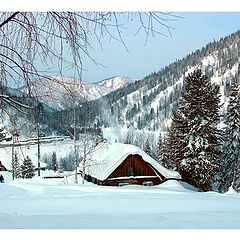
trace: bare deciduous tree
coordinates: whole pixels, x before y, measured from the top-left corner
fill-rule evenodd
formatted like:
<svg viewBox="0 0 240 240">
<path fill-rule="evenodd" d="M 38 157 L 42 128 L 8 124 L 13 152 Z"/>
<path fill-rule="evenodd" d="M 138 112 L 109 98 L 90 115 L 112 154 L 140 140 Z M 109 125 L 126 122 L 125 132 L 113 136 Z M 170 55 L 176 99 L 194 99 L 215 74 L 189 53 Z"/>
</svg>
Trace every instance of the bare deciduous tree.
<svg viewBox="0 0 240 240">
<path fill-rule="evenodd" d="M 122 22 L 138 21 L 136 32 L 144 31 L 146 38 L 146 42 L 150 36 L 171 34 L 171 27 L 168 22 L 179 19 L 178 17 L 170 13 L 147 12 L 125 13 L 103 12 L 2 12 L 0 15 L 0 33 L 1 37 L 0 44 L 0 82 L 6 86 L 11 83 L 20 84 L 24 84 L 28 86 L 29 94 L 34 94 L 34 89 L 32 86 L 33 81 L 40 80 L 43 78 L 48 78 L 53 82 L 53 78 L 49 77 L 51 74 L 51 67 L 55 69 L 54 75 L 58 76 L 62 76 L 64 67 L 65 69 L 74 68 L 80 80 L 83 68 L 83 57 L 89 58 L 98 65 L 89 52 L 93 38 L 97 39 L 100 45 L 103 37 L 113 39 L 120 42 L 127 51 L 127 45 L 122 36 L 122 31 L 125 31 Z M 7 97 L 0 95 L 0 99 L 12 101 Z M 167 33 L 163 34 L 166 29 Z"/>
<path fill-rule="evenodd" d="M 0 12 L 0 86 L 24 85 L 27 86 L 27 92 L 29 97 L 33 96 L 43 101 L 44 96 L 38 96 L 34 82 L 44 82 L 43 79 L 48 79 L 47 84 L 56 82 L 66 88 L 69 93 L 70 106 L 80 103 L 72 90 L 72 86 L 66 85 L 65 81 L 60 81 L 64 74 L 64 69 L 72 69 L 77 79 L 81 80 L 83 67 L 83 58 L 88 58 L 96 64 L 100 64 L 91 56 L 90 51 L 92 47 L 92 40 L 96 38 L 101 48 L 103 38 L 113 39 L 119 42 L 128 52 L 127 45 L 124 40 L 122 33 L 125 30 L 123 24 L 133 21 L 138 22 L 136 32 L 144 31 L 145 35 L 145 44 L 149 37 L 159 34 L 164 35 L 171 35 L 171 29 L 170 22 L 179 18 L 169 13 L 146 12 L 126 13 L 102 12 Z M 5 111 L 4 106 L 10 106 L 19 111 L 23 109 L 31 109 L 31 107 L 17 101 L 10 95 L 0 91 L 0 103 L 5 102 L 0 108 Z M 76 124 L 74 124 L 74 132 L 75 146 L 74 148 L 76 153 Z M 77 169 L 77 158 L 75 153 L 75 169 Z M 79 81 L 77 86 L 81 89 L 81 81 Z M 52 100 L 59 100 L 54 95 Z M 166 34 L 163 33 L 166 29 Z"/>
</svg>

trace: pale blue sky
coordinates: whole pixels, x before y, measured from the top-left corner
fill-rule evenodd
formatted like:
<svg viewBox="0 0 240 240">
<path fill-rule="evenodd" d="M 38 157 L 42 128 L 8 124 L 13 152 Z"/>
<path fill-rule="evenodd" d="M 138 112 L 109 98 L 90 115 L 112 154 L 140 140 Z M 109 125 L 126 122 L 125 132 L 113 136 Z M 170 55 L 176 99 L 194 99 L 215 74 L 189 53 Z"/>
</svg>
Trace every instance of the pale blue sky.
<svg viewBox="0 0 240 240">
<path fill-rule="evenodd" d="M 102 41 L 103 51 L 95 40 L 92 43 L 95 49 L 90 52 L 96 60 L 107 67 L 97 66 L 84 58 L 84 69 L 82 78 L 86 81 L 93 82 L 99 81 L 109 77 L 118 75 L 131 77 L 140 79 L 154 71 L 158 71 L 163 67 L 176 60 L 181 58 L 214 40 L 217 40 L 240 29 L 240 12 L 235 12 L 225 13 L 219 12 L 215 13 L 207 12 L 201 13 L 193 12 L 189 13 L 186 12 L 182 13 L 174 13 L 184 18 L 169 23 L 174 29 L 171 36 L 166 37 L 158 35 L 155 39 L 150 38 L 146 46 L 144 46 L 145 40 L 143 32 L 135 36 L 136 31 L 139 23 L 134 21 L 127 25 L 128 29 L 123 30 L 123 37 L 129 51 L 128 53 L 119 42 L 113 41 L 109 42 L 109 38 Z M 65 74 L 72 78 L 72 72 L 70 71 Z"/>
</svg>

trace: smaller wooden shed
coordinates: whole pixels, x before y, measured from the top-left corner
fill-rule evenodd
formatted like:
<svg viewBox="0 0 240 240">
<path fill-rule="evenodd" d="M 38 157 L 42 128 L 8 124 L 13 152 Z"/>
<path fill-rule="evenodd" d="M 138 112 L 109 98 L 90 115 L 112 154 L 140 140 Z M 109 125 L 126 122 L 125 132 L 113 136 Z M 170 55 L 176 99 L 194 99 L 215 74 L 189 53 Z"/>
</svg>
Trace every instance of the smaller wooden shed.
<svg viewBox="0 0 240 240">
<path fill-rule="evenodd" d="M 0 171 L 7 171 L 7 170 L 4 165 L 3 165 L 1 161 L 0 162 Z"/>
<path fill-rule="evenodd" d="M 144 185 L 155 185 L 159 184 L 163 182 L 167 179 L 181 179 L 180 175 L 176 172 L 165 168 L 156 161 L 142 150 L 136 146 L 132 145 L 119 143 L 116 143 L 111 145 L 107 144 L 104 145 L 93 153 L 85 165 L 81 162 L 79 166 L 79 171 L 81 174 L 84 167 L 85 169 L 85 179 L 90 182 L 101 185 L 115 186 L 119 186 L 131 184 Z"/>
</svg>

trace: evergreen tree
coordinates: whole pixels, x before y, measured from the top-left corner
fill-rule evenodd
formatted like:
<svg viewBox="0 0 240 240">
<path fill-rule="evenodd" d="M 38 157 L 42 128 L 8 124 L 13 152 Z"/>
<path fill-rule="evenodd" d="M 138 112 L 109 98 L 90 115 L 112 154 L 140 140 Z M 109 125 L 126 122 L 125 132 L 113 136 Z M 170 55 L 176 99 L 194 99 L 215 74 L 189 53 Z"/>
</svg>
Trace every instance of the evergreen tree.
<svg viewBox="0 0 240 240">
<path fill-rule="evenodd" d="M 13 175 L 14 179 L 21 178 L 22 175 L 21 170 L 21 169 L 18 156 L 17 153 L 17 152 L 14 153 L 13 164 L 13 168 L 12 172 L 13 170 Z"/>
<path fill-rule="evenodd" d="M 52 169 L 52 165 L 51 167 L 52 163 L 51 155 L 49 156 L 48 154 L 44 154 L 41 158 L 41 161 L 47 164 L 47 169 L 50 170 Z"/>
<path fill-rule="evenodd" d="M 236 165 L 236 167 L 234 173 L 234 177 L 232 185 L 232 187 L 235 191 L 240 192 L 240 159 L 238 159 L 238 161 Z"/>
<path fill-rule="evenodd" d="M 58 170 L 58 166 L 57 161 L 56 153 L 57 152 L 53 151 L 52 158 L 52 170 L 57 171 Z"/>
<path fill-rule="evenodd" d="M 151 149 L 150 144 L 148 139 L 147 139 L 144 146 L 144 150 L 147 154 L 151 156 Z"/>
<path fill-rule="evenodd" d="M 229 98 L 229 102 L 225 122 L 226 125 L 225 130 L 225 142 L 223 148 L 223 172 L 219 188 L 220 192 L 225 192 L 232 186 L 234 190 L 240 192 L 240 101 L 239 84 L 235 83 L 232 88 Z"/>
<path fill-rule="evenodd" d="M 98 128 L 98 130 L 96 138 L 96 146 L 100 143 L 104 142 L 104 138 L 102 129 L 100 128 Z"/>
<path fill-rule="evenodd" d="M 6 137 L 6 133 L 1 123 L 0 124 L 0 142 L 4 141 Z"/>
<path fill-rule="evenodd" d="M 166 157 L 166 167 L 174 170 L 179 169 L 181 161 L 184 157 L 184 152 L 187 145 L 186 141 L 184 141 L 187 130 L 188 123 L 187 121 L 182 115 L 179 111 L 173 111 L 172 116 L 172 122 L 171 126 L 167 135 L 166 147 L 168 152 Z"/>
<path fill-rule="evenodd" d="M 161 157 L 163 146 L 163 140 L 161 134 L 160 132 L 157 145 L 157 158 L 159 163 L 162 164 Z"/>
<path fill-rule="evenodd" d="M 126 144 L 133 144 L 134 140 L 134 133 L 132 128 L 130 128 L 127 132 L 125 141 L 123 142 Z"/>
<path fill-rule="evenodd" d="M 157 161 L 163 166 L 167 168 L 172 168 L 172 166 L 169 166 L 168 159 L 167 147 L 165 138 L 162 138 L 161 134 L 160 132 L 158 140 L 157 153 Z"/>
<path fill-rule="evenodd" d="M 34 166 L 31 159 L 30 159 L 28 155 L 24 160 L 22 166 L 21 165 L 22 178 L 32 178 L 34 175 Z"/>
<path fill-rule="evenodd" d="M 68 164 L 66 158 L 60 158 L 60 168 L 65 171 L 68 170 Z"/>
<path fill-rule="evenodd" d="M 2 119 L 0 119 L 0 143 L 3 141 L 11 141 L 12 139 L 12 137 L 8 135 L 6 129 L 5 130 L 4 126 L 2 122 Z"/>
<path fill-rule="evenodd" d="M 220 138 L 221 132 L 217 129 L 217 125 L 220 121 L 219 112 L 219 105 L 220 101 L 219 94 L 219 87 L 211 84 L 207 77 L 202 74 L 201 70 L 197 70 L 185 77 L 185 92 L 180 100 L 179 110 L 174 114 L 173 119 L 172 126 L 170 130 L 169 139 L 170 150 L 172 159 L 175 163 L 177 169 L 182 176 L 183 179 L 203 191 L 207 191 L 211 189 L 211 182 L 214 176 L 219 170 L 218 162 L 219 162 L 221 152 L 220 147 Z"/>
</svg>

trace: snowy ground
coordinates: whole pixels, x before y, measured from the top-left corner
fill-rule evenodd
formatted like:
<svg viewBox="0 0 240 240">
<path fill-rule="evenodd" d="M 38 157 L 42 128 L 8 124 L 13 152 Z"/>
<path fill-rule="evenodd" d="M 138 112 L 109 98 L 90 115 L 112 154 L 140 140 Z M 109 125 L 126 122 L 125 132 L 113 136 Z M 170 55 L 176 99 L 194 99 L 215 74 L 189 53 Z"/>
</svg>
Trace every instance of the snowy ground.
<svg viewBox="0 0 240 240">
<path fill-rule="evenodd" d="M 9 174 L 5 173 L 6 183 L 0 185 L 0 229 L 37 229 L 41 228 L 52 229 L 81 229 L 86 228 L 107 229 L 111 228 L 118 229 L 160 229 L 165 228 L 169 229 L 196 228 L 215 228 L 219 229 L 224 228 L 240 228 L 240 195 L 235 193 L 220 194 L 211 192 L 201 193 L 194 190 L 175 181 L 169 181 L 161 185 L 152 187 L 138 186 L 112 187 L 96 186 L 89 183 L 82 185 L 83 184 L 75 185 L 71 177 L 63 179 L 45 179 L 37 177 L 29 180 L 19 180 L 11 181 Z"/>
<path fill-rule="evenodd" d="M 234 228 L 240 229 L 240 194 L 233 193 L 221 194 L 212 192 L 204 193 L 197 192 L 193 189 L 174 181 L 167 182 L 158 186 L 150 187 L 140 186 L 110 187 L 97 186 L 90 183 L 74 185 L 74 177 L 69 177 L 61 179 L 45 179 L 37 177 L 29 180 L 18 180 L 12 181 L 11 173 L 7 172 L 1 172 L 4 176 L 5 180 L 5 184 L 0 184 L 0 229 L 89 229 L 161 229 L 165 228 L 170 229 L 180 229 L 184 228 L 205 229 L 214 228 L 219 229 Z M 41 144 L 41 154 L 51 154 L 55 150 L 59 158 L 71 152 L 72 141 L 61 143 L 56 142 L 49 144 Z M 122 132 L 115 129 L 104 129 L 104 135 L 110 143 L 123 137 Z M 11 148 L 0 149 L 1 160 L 7 162 L 11 165 Z M 37 147 L 33 145 L 29 147 L 22 148 L 22 151 L 36 160 Z M 54 174 L 46 171 L 41 176 L 45 175 L 49 176 Z"/>
</svg>

